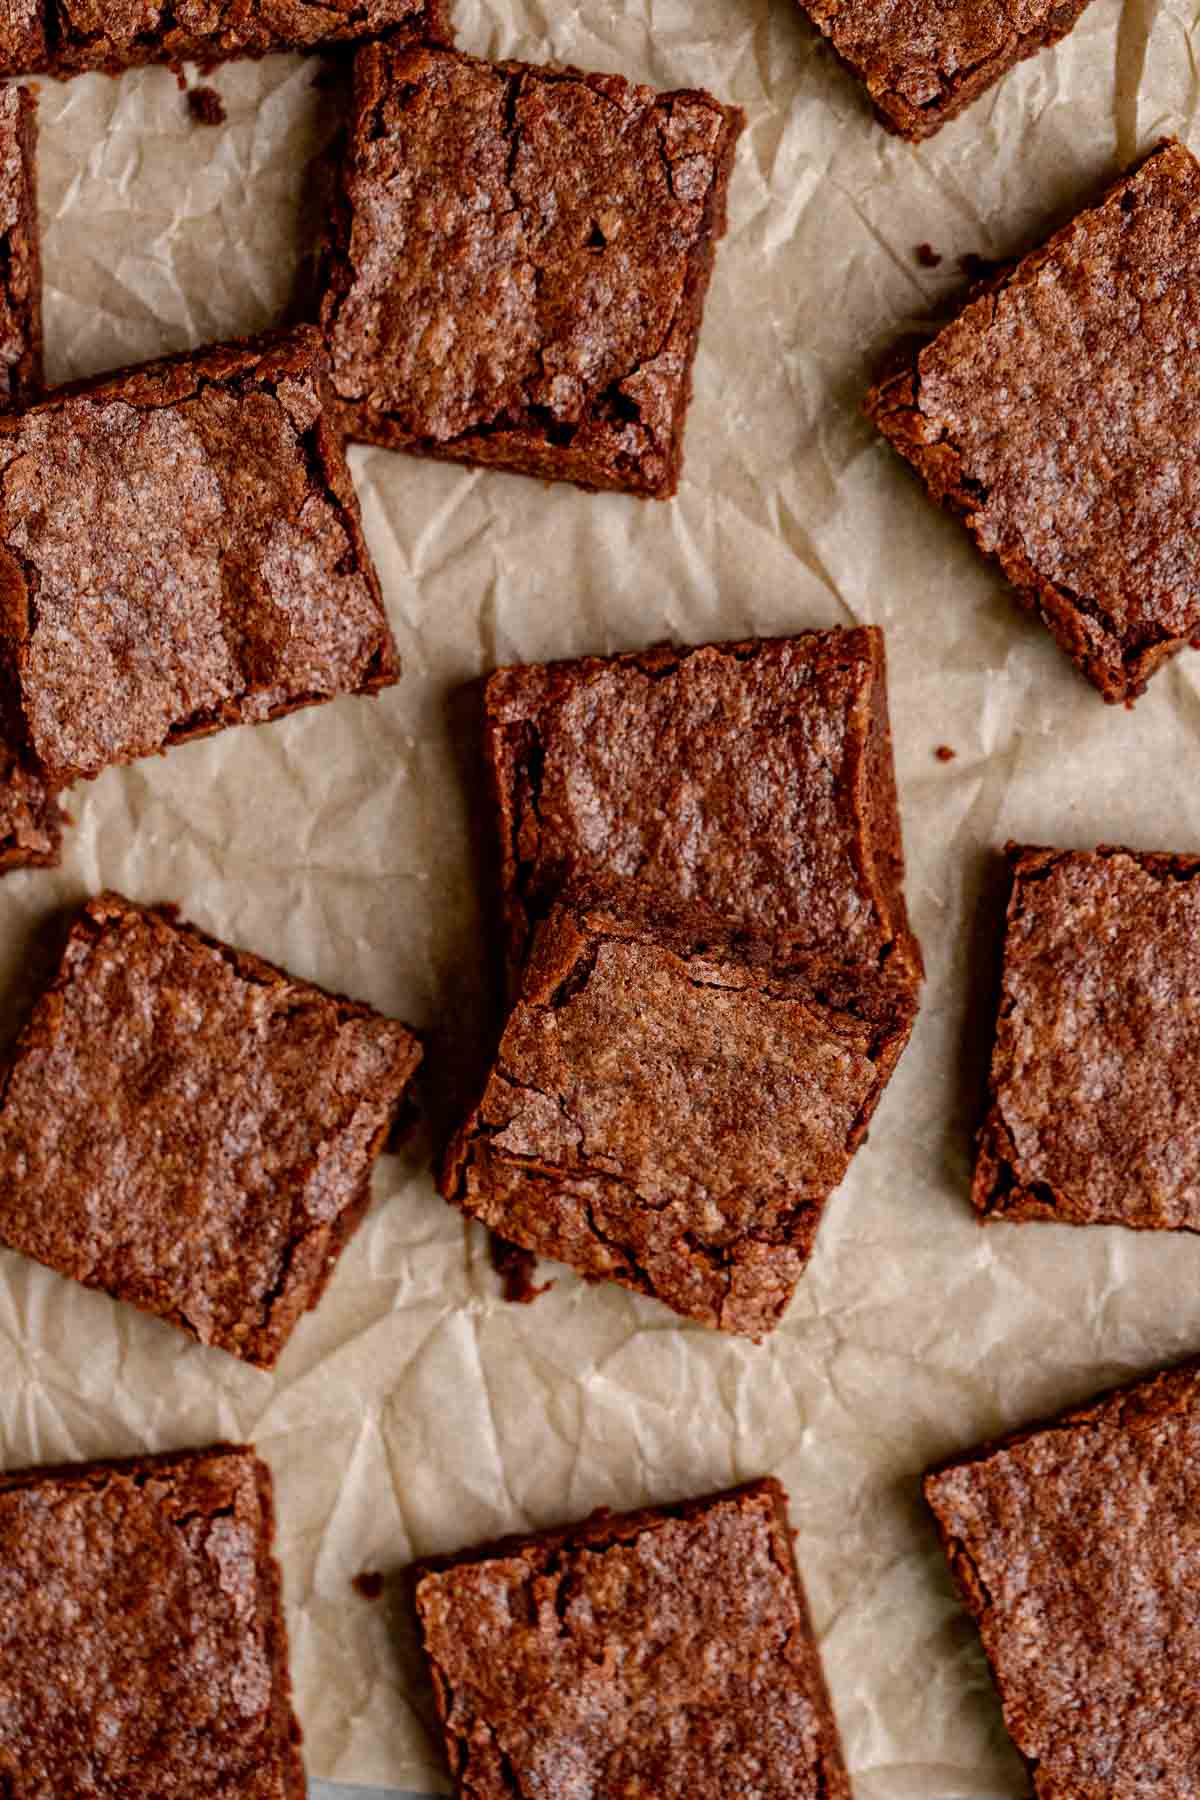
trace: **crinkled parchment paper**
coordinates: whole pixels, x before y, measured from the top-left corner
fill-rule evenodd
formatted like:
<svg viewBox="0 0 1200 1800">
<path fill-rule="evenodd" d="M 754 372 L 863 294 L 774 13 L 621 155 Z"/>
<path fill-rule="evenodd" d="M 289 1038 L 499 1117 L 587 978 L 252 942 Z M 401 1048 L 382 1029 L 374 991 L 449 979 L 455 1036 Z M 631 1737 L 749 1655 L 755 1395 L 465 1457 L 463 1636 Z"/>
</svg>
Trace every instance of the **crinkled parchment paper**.
<svg viewBox="0 0 1200 1800">
<path fill-rule="evenodd" d="M 0 982 L 11 1021 L 39 969 L 39 926 L 61 905 L 107 883 L 143 900 L 176 899 L 207 928 L 409 1020 L 428 1034 L 430 1100 L 444 1116 L 490 1031 L 487 919 L 468 816 L 480 782 L 462 685 L 497 662 L 857 621 L 886 626 L 911 898 L 930 973 L 916 1036 L 822 1231 L 818 1252 L 781 1330 L 762 1348 L 692 1329 L 655 1304 L 559 1273 L 553 1291 L 528 1309 L 501 1303 L 480 1235 L 435 1197 L 426 1134 L 381 1165 L 375 1207 L 318 1313 L 303 1322 L 272 1377 L 8 1255 L 0 1255 L 0 1417 L 6 1463 L 159 1449 L 224 1436 L 255 1438 L 276 1472 L 297 1697 L 314 1777 L 444 1791 L 446 1783 L 421 1721 L 426 1704 L 399 1605 L 356 1595 L 352 1576 L 500 1533 L 704 1490 L 770 1470 L 789 1486 L 802 1560 L 859 1800 L 1014 1800 L 1023 1790 L 972 1630 L 956 1605 L 916 1485 L 927 1461 L 1200 1344 L 1200 1241 L 1032 1226 L 976 1228 L 967 1204 L 968 1127 L 979 1096 L 995 918 L 992 852 L 1007 838 L 1180 849 L 1200 846 L 1200 656 L 1180 657 L 1131 713 L 1105 709 L 856 412 L 874 360 L 897 335 L 953 301 L 963 252 L 999 256 L 1022 247 L 1166 130 L 1200 141 L 1195 0 L 1097 0 L 1064 46 L 1025 65 L 930 144 L 915 150 L 887 137 L 787 0 L 459 1 L 461 42 L 475 52 L 568 60 L 666 86 L 703 84 L 749 112 L 699 355 L 683 492 L 667 507 L 366 452 L 352 458 L 406 671 L 399 688 L 194 745 L 76 790 L 64 869 L 0 882 Z M 55 380 L 268 324 L 286 302 L 311 212 L 308 164 L 336 126 L 337 98 L 299 58 L 217 71 L 230 119 L 220 130 L 193 126 L 169 73 L 41 85 L 49 366 Z M 913 254 L 925 241 L 945 258 L 930 271 Z"/>
</svg>

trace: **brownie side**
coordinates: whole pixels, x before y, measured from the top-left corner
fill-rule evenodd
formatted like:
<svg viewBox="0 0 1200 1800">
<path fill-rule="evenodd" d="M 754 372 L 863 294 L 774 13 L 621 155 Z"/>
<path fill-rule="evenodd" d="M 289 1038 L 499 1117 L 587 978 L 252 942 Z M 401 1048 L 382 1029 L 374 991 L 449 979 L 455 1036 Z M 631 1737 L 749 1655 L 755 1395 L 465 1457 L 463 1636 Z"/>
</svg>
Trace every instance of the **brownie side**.
<svg viewBox="0 0 1200 1800">
<path fill-rule="evenodd" d="M 370 1177 L 421 1058 L 420 1045 L 408 1029 L 360 1004 L 334 996 L 177 921 L 171 909 L 144 909 L 108 893 L 88 902 L 71 932 L 58 975 L 35 1007 L 5 1069 L 0 1107 L 0 1240 L 59 1272 L 159 1316 L 195 1336 L 262 1366 L 273 1366 L 301 1313 L 316 1304 L 368 1202 Z"/>
<path fill-rule="evenodd" d="M 707 1498 L 620 1516 L 598 1513 L 578 1526 L 509 1540 L 418 1566 L 416 1603 L 452 1774 L 471 1800 L 511 1800 L 524 1793 L 652 1791 L 661 1800 L 702 1800 L 752 1792 L 762 1800 L 849 1800 L 850 1789 L 791 1541 L 784 1491 L 769 1478 Z"/>
<path fill-rule="evenodd" d="M 1200 1578 L 1200 1555 L 1193 1526 L 1200 1494 L 1200 1368 L 1194 1361 L 1101 1397 L 1098 1401 L 949 1461 L 926 1476 L 925 1491 L 960 1593 L 981 1634 L 1010 1734 L 1026 1763 L 1037 1800 L 1192 1800 L 1200 1763 L 1200 1729 L 1194 1696 L 1200 1676 L 1200 1634 L 1194 1598 Z"/>
<path fill-rule="evenodd" d="M 48 0 L 4 0 L 0 12 L 0 75 L 8 76 L 29 74 L 45 69 L 48 55 L 47 25 L 48 21 Z"/>
<path fill-rule="evenodd" d="M 37 159 L 37 98 L 29 87 L 7 87 L 0 91 L 0 406 L 22 405 L 38 396 L 43 390 L 42 276 L 36 181 Z"/>
<path fill-rule="evenodd" d="M 1015 64 L 1060 41 L 1076 25 L 1089 0 L 960 0 L 870 0 L 799 0 L 802 9 L 831 43 L 841 62 L 867 89 L 879 120 L 888 130 L 914 143 L 929 138 L 1002 78 Z"/>
<path fill-rule="evenodd" d="M 559 902 L 535 934 L 519 998 L 509 1017 L 481 1102 L 449 1146 L 442 1175 L 442 1194 L 512 1243 L 568 1264 L 589 1279 L 613 1279 L 709 1326 L 758 1338 L 776 1325 L 810 1256 L 825 1201 L 843 1177 L 911 1031 L 916 997 L 908 981 L 859 983 L 853 975 L 778 968 L 760 946 L 741 941 L 718 922 L 701 934 L 696 918 L 665 925 L 656 894 L 637 912 L 625 891 L 616 906 L 574 895 Z"/>
<path fill-rule="evenodd" d="M 862 628 L 685 649 L 666 647 L 613 657 L 500 669 L 487 682 L 485 751 L 499 819 L 503 900 L 510 972 L 518 969 L 533 925 L 566 884 L 634 880 L 656 891 L 667 913 L 694 907 L 721 917 L 728 926 L 786 946 L 782 954 L 863 965 L 907 962 L 914 987 L 921 974 L 920 953 L 910 930 L 903 892 L 903 862 L 887 706 L 884 640 L 877 628 Z"/>
<path fill-rule="evenodd" d="M 1161 663 L 1200 634 L 1200 547 L 1192 527 L 1192 494 L 1200 482 L 1200 392 L 1194 379 L 1193 343 L 1200 330 L 1200 165 L 1181 144 L 1167 140 L 1102 200 L 997 280 L 932 341 L 871 389 L 865 410 L 893 446 L 917 469 L 932 498 L 962 518 L 982 551 L 996 559 L 1018 594 L 1108 702 L 1133 702 Z"/>
<path fill-rule="evenodd" d="M 698 90 L 661 94 L 614 77 L 514 63 L 492 64 L 444 50 L 369 45 L 356 58 L 354 120 L 327 252 L 322 313 L 342 423 L 349 436 L 384 447 L 663 499 L 677 486 L 693 359 L 717 239 L 725 230 L 727 185 L 743 116 Z"/>
<path fill-rule="evenodd" d="M 326 414 L 325 366 L 318 332 L 305 330 L 180 356 L 65 388 L 20 413 L 0 416 L 0 655 L 8 666 L 24 752 L 51 783 L 67 782 L 233 724 L 261 721 L 344 693 L 373 694 L 398 679 L 398 660 L 338 435 Z"/>
<path fill-rule="evenodd" d="M 221 1444 L 208 1449 L 116 1461 L 25 1469 L 0 1476 L 0 1782 L 17 1793 L 89 1795 L 152 1792 L 188 1800 L 235 1791 L 246 1800 L 303 1800 L 306 1789 L 291 1691 L 279 1572 L 272 1550 L 275 1526 L 270 1472 L 249 1447 Z"/>
<path fill-rule="evenodd" d="M 1104 845 L 1095 854 L 1010 845 L 1011 886 L 1007 909 L 1001 989 L 985 1120 L 979 1134 L 972 1198 L 982 1221 L 1047 1220 L 1080 1224 L 1115 1223 L 1138 1229 L 1200 1229 L 1200 1102 L 1200 1027 L 1195 1023 L 1200 984 L 1200 857 L 1136 852 Z"/>
</svg>

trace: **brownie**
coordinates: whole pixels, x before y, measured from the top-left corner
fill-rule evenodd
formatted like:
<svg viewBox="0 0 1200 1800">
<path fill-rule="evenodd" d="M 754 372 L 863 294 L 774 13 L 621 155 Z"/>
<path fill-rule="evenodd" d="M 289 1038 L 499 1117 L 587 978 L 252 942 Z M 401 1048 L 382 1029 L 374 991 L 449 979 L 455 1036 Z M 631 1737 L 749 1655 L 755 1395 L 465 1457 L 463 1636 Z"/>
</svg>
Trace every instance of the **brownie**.
<svg viewBox="0 0 1200 1800">
<path fill-rule="evenodd" d="M 1200 633 L 1200 541 L 1194 529 L 1193 496 L 1200 487 L 1200 390 L 1194 347 L 1200 332 L 1200 165 L 1180 143 L 1166 142 L 1101 201 L 992 284 L 925 348 L 905 356 L 869 395 L 866 410 L 897 450 L 916 467 L 932 497 L 963 518 L 981 549 L 997 559 L 1023 604 L 1040 617 L 1061 646 L 1109 702 L 1132 702 L 1161 663 Z"/>
<path fill-rule="evenodd" d="M 399 665 L 339 437 L 328 416 L 320 336 L 311 327 L 276 338 L 210 348 L 57 391 L 23 412 L 0 416 L 0 671 L 4 703 L 38 769 L 61 784 L 237 723 L 264 720 L 343 693 L 371 694 L 395 681 Z"/>
<path fill-rule="evenodd" d="M 0 408 L 22 404 L 38 396 L 43 388 L 42 278 L 36 178 L 37 160 L 37 100 L 30 88 L 11 86 L 0 89 Z"/>
<path fill-rule="evenodd" d="M 500 820 L 502 882 L 510 968 L 518 968 L 530 928 L 565 884 L 638 879 L 674 914 L 695 906 L 719 916 L 732 928 L 784 943 L 786 953 L 866 966 L 906 959 L 918 977 L 921 958 L 909 928 L 903 893 L 903 860 L 887 701 L 884 635 L 873 627 L 683 649 L 666 647 L 620 656 L 500 669 L 486 683 L 486 752 Z"/>
<path fill-rule="evenodd" d="M 677 490 L 692 366 L 716 243 L 726 227 L 726 191 L 743 115 L 697 90 L 661 94 L 615 77 L 513 63 L 495 64 L 444 50 L 377 44 L 356 57 L 354 114 L 328 255 L 322 311 L 341 416 L 349 436 L 384 447 L 662 499 Z"/>
<path fill-rule="evenodd" d="M 157 1800 L 209 1800 L 220 1793 L 244 1800 L 303 1800 L 306 1790 L 291 1692 L 279 1571 L 273 1556 L 274 1519 L 271 1474 L 249 1446 L 218 1445 L 208 1449 L 109 1462 L 29 1469 L 0 1476 L 0 1791 L 14 1800 L 100 1800 L 100 1796 L 155 1795 Z"/>
<path fill-rule="evenodd" d="M 959 1587 L 981 1633 L 1011 1735 L 1029 1768 L 1033 1792 L 1042 1800 L 1192 1800 L 1200 1777 L 1200 1613 L 1197 1608 L 1200 1554 L 1195 1522 L 1200 1504 L 1200 1367 L 1194 1364 L 1159 1374 L 955 1461 L 926 1478 L 925 1488 Z"/>
<path fill-rule="evenodd" d="M 275 51 L 322 49 L 390 32 L 408 40 L 450 42 L 452 35 L 441 0 L 248 0 L 4 0 L 0 24 L 0 75 L 40 72 L 62 77 L 89 70 L 115 74 L 144 64 L 196 62 L 209 67 L 229 58 L 260 57 Z"/>
<path fill-rule="evenodd" d="M 85 1284 L 104 1290 L 252 1363 L 272 1367 L 303 1310 L 315 1306 L 368 1203 L 370 1177 L 421 1056 L 419 1044 L 405 1027 L 360 1004 L 324 992 L 178 921 L 172 909 L 144 909 L 110 893 L 87 902 L 71 931 L 58 972 L 15 1044 L 0 1085 L 0 1241 Z"/>
<path fill-rule="evenodd" d="M 586 1278 L 617 1280 L 706 1325 L 759 1339 L 776 1325 L 811 1254 L 824 1203 L 844 1174 L 910 1034 L 917 1001 L 911 981 L 781 966 L 719 923 L 702 932 L 695 917 L 668 924 L 654 903 L 640 909 L 623 893 L 618 904 L 568 895 L 535 932 L 518 999 L 508 1019 L 481 1101 L 449 1146 L 442 1177 L 443 1195 L 512 1243 L 569 1264 Z"/>
<path fill-rule="evenodd" d="M 792 1545 L 784 1490 L 766 1478 L 705 1499 L 618 1516 L 600 1512 L 578 1526 L 507 1540 L 418 1568 L 415 1599 L 452 1773 L 463 1800 L 517 1800 L 517 1796 L 654 1795 L 655 1800 L 850 1800 L 850 1788 Z"/>
<path fill-rule="evenodd" d="M 828 38 L 842 63 L 865 85 L 880 122 L 893 133 L 914 142 L 929 138 L 1023 59 L 1058 42 L 1075 26 L 1089 0 L 798 0 L 804 12 Z"/>
<path fill-rule="evenodd" d="M 1200 1229 L 1200 856 L 1152 854 L 1105 846 L 1093 853 L 1009 846 L 1011 879 L 998 1016 L 985 1121 L 980 1132 L 973 1195 L 981 1219 L 1120 1224 L 1138 1229 Z"/>
</svg>

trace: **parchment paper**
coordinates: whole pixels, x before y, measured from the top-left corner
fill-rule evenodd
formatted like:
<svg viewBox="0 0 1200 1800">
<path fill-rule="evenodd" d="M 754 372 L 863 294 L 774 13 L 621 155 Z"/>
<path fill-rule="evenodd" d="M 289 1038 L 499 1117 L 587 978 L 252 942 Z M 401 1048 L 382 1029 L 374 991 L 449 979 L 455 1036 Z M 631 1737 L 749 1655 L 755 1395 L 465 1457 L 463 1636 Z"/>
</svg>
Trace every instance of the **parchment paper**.
<svg viewBox="0 0 1200 1800">
<path fill-rule="evenodd" d="M 859 1800 L 1014 1800 L 1023 1790 L 972 1629 L 956 1605 L 916 1485 L 927 1461 L 1200 1345 L 1200 1241 L 1025 1225 L 978 1230 L 967 1207 L 968 1130 L 979 1096 L 995 916 L 991 854 L 1008 836 L 1088 847 L 1103 839 L 1173 850 L 1200 846 L 1200 657 L 1179 658 L 1131 713 L 1105 709 L 856 412 L 879 351 L 956 295 L 960 255 L 1018 250 L 1168 129 L 1200 146 L 1197 7 L 1189 0 L 1096 0 L 1075 33 L 918 151 L 888 138 L 787 0 L 457 0 L 461 43 L 476 52 L 569 60 L 665 86 L 704 84 L 750 113 L 701 343 L 682 494 L 666 507 L 358 451 L 352 461 L 407 671 L 399 688 L 195 745 L 77 789 L 64 869 L 0 882 L 0 984 L 10 1025 L 39 971 L 39 926 L 59 907 L 108 882 L 143 900 L 176 899 L 205 927 L 405 1018 L 429 1034 L 428 1089 L 444 1115 L 491 1028 L 486 915 L 469 821 L 479 775 L 461 685 L 498 662 L 862 620 L 885 625 L 912 907 L 930 967 L 922 1018 L 864 1149 L 828 1212 L 815 1259 L 781 1330 L 761 1348 L 690 1328 L 656 1304 L 558 1272 L 554 1290 L 530 1309 L 502 1304 L 479 1235 L 434 1195 L 427 1133 L 381 1166 L 375 1207 L 318 1313 L 302 1323 L 273 1378 L 9 1255 L 0 1255 L 0 1417 L 5 1463 L 160 1449 L 225 1436 L 255 1438 L 276 1472 L 297 1697 L 313 1777 L 444 1791 L 447 1782 L 421 1722 L 426 1703 L 398 1604 L 359 1598 L 350 1578 L 502 1532 L 679 1496 L 774 1470 L 789 1486 L 802 1561 Z M 193 126 L 168 72 L 41 86 L 49 369 L 59 379 L 271 323 L 288 298 L 308 216 L 308 163 L 336 126 L 337 96 L 312 81 L 317 65 L 286 57 L 215 74 L 230 117 L 221 130 Z M 930 272 L 913 255 L 925 240 L 946 259 Z"/>
</svg>

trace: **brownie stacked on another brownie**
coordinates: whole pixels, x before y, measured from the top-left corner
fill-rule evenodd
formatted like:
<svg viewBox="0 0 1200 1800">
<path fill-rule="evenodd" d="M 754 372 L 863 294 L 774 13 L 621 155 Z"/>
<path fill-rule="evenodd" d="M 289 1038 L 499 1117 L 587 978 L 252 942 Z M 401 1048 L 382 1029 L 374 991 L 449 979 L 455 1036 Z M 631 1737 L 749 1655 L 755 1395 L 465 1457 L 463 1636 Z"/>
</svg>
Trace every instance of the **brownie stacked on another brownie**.
<svg viewBox="0 0 1200 1800">
<path fill-rule="evenodd" d="M 822 1209 L 858 1146 L 912 1028 L 921 974 L 920 952 L 908 924 L 887 712 L 882 634 L 866 629 L 500 670 L 487 684 L 488 752 L 500 813 L 507 953 L 514 1003 L 482 1101 L 454 1139 L 443 1167 L 443 1194 L 508 1240 L 662 1299 L 687 1318 L 757 1338 L 777 1324 L 812 1249 Z"/>
</svg>

